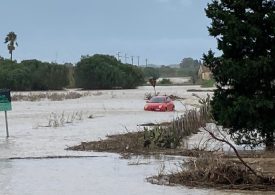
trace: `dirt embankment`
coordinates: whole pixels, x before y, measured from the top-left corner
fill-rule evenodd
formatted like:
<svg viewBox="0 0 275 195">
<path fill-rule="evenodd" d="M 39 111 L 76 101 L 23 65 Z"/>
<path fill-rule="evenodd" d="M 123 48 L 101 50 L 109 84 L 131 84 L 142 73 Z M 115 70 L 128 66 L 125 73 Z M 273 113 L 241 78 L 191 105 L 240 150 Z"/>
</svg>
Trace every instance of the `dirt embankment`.
<svg viewBox="0 0 275 195">
<path fill-rule="evenodd" d="M 199 156 L 202 152 L 201 151 L 181 149 L 179 148 L 174 149 L 166 148 L 161 148 L 156 146 L 152 144 L 147 145 L 144 139 L 144 131 L 138 132 L 130 132 L 125 134 L 111 135 L 107 136 L 107 139 L 98 141 L 88 142 L 83 142 L 79 145 L 66 148 L 69 150 L 86 151 L 109 152 L 114 153 L 118 153 L 125 157 L 133 155 L 159 155 L 157 154 L 167 155 L 190 156 L 195 157 Z"/>
</svg>

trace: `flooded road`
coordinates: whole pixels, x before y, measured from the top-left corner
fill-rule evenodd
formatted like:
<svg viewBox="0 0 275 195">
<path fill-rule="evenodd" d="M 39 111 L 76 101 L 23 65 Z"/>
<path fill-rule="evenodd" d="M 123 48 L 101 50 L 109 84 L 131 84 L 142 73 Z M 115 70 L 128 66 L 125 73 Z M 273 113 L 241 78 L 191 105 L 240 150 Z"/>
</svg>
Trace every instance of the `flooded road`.
<svg viewBox="0 0 275 195">
<path fill-rule="evenodd" d="M 236 195 L 252 194 L 263 195 L 273 194 L 268 192 L 258 192 L 218 191 L 206 189 L 192 189 L 184 187 L 175 186 L 171 187 L 155 185 L 146 182 L 145 178 L 153 175 L 157 173 L 160 161 L 152 160 L 146 162 L 148 163 L 142 165 L 130 166 L 128 160 L 123 160 L 115 155 L 108 155 L 108 157 L 85 158 L 77 159 L 59 159 L 37 160 L 0 160 L 0 195 L 28 195 L 32 194 L 37 195 L 73 195 L 77 194 L 84 195 L 92 195 L 90 194 L 101 195 L 117 194 L 134 195 L 146 194 L 155 195 L 227 195 L 231 194 Z"/>
<path fill-rule="evenodd" d="M 99 194 L 148 194 L 153 195 L 172 194 L 193 194 L 197 195 L 206 194 L 251 194 L 251 192 L 216 191 L 211 189 L 192 189 L 184 187 L 173 187 L 153 185 L 145 181 L 147 177 L 157 174 L 161 165 L 165 163 L 168 170 L 173 168 L 180 159 L 164 157 L 158 159 L 152 158 L 139 160 L 137 164 L 134 160 L 119 159 L 119 155 L 93 152 L 78 152 L 63 150 L 66 148 L 84 141 L 89 141 L 103 139 L 108 134 L 113 134 L 140 130 L 138 124 L 168 121 L 178 116 L 186 108 L 182 103 L 176 102 L 176 112 L 159 113 L 143 111 L 144 102 L 144 94 L 152 91 L 151 87 L 141 87 L 135 90 L 100 91 L 90 92 L 89 96 L 74 100 L 52 101 L 45 100 L 36 102 L 12 102 L 13 110 L 8 112 L 10 139 L 5 139 L 4 118 L 0 116 L 0 195 L 43 195 L 54 194 L 63 195 L 78 194 L 82 195 Z M 81 119 L 56 127 L 47 127 L 51 113 L 63 114 L 67 117 L 74 112 L 82 112 Z M 164 94 L 171 94 L 185 97 L 188 104 L 196 101 L 187 90 L 187 87 L 177 87 L 160 87 L 156 89 Z M 85 158 L 53 158 L 61 157 L 90 156 Z M 31 159 L 24 159 L 10 160 L 10 158 L 24 158 L 24 156 Z M 252 192 L 256 194 L 272 194 L 267 192 Z M 50 159 L 44 157 L 54 157 Z"/>
<path fill-rule="evenodd" d="M 5 161 L 0 163 L 2 176 L 0 180 L 0 188 L 1 194 L 28 194 L 39 194 L 43 195 L 54 194 L 65 194 L 69 195 L 80 194 L 132 194 L 177 194 L 190 191 L 182 188 L 174 187 L 155 186 L 145 182 L 145 175 L 150 176 L 156 172 L 154 164 L 141 165 L 137 166 L 129 166 L 127 160 L 122 160 L 115 156 L 112 155 L 107 157 L 76 159 L 63 159 L 59 160 L 55 159 L 49 160 L 27 160 Z M 206 193 L 197 193 L 201 195 Z"/>
</svg>

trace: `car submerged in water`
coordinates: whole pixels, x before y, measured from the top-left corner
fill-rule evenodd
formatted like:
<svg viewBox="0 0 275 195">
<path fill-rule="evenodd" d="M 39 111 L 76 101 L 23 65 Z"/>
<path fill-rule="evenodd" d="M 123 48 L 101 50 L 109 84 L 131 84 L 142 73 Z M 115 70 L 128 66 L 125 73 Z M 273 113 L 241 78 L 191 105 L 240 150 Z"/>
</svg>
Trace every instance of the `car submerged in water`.
<svg viewBox="0 0 275 195">
<path fill-rule="evenodd" d="M 175 107 L 174 103 L 173 102 L 169 96 L 154 96 L 148 101 L 147 102 L 145 106 L 144 105 L 144 110 L 149 111 L 174 111 Z"/>
</svg>

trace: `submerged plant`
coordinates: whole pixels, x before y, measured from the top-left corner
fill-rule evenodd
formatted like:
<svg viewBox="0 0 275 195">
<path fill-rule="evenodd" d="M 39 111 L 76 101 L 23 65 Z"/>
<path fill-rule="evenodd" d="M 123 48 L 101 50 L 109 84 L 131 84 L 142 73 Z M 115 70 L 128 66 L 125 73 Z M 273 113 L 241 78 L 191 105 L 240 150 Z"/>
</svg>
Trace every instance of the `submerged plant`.
<svg viewBox="0 0 275 195">
<path fill-rule="evenodd" d="M 63 112 L 60 114 L 59 114 L 52 112 L 49 117 L 48 121 L 48 125 L 45 127 L 53 127 L 55 128 L 64 126 L 66 124 L 75 123 L 73 122 L 77 120 L 79 121 L 83 120 L 83 111 L 78 111 L 76 112 L 65 114 L 65 112 Z"/>
</svg>

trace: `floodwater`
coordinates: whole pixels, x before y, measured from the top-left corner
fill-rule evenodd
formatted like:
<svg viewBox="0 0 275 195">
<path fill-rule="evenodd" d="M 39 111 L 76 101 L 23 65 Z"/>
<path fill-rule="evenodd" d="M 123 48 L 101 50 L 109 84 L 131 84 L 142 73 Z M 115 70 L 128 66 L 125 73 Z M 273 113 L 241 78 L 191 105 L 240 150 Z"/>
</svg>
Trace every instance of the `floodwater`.
<svg viewBox="0 0 275 195">
<path fill-rule="evenodd" d="M 160 167 L 164 164 L 167 171 L 175 169 L 181 158 L 177 157 L 144 158 L 128 159 L 122 159 L 116 154 L 89 152 L 79 152 L 63 150 L 66 148 L 84 141 L 88 141 L 102 139 L 108 134 L 123 133 L 127 131 L 136 131 L 140 129 L 139 124 L 153 122 L 153 123 L 171 120 L 187 108 L 180 102 L 176 102 L 176 112 L 159 113 L 143 111 L 144 101 L 144 94 L 152 91 L 151 87 L 141 87 L 135 90 L 99 91 L 90 91 L 88 96 L 73 100 L 55 101 L 44 100 L 36 102 L 12 102 L 13 110 L 8 113 L 8 118 L 10 134 L 10 138 L 6 140 L 5 135 L 4 112 L 0 120 L 0 194 L 7 195 L 61 195 L 78 194 L 82 195 L 99 194 L 148 194 L 152 195 L 179 194 L 251 194 L 252 192 L 220 191 L 209 189 L 194 189 L 176 186 L 172 187 L 153 185 L 145 181 L 147 177 L 158 174 Z M 81 120 L 76 119 L 72 122 L 59 127 L 47 127 L 51 113 L 68 116 L 75 112 L 81 113 Z M 184 102 L 188 104 L 196 103 L 196 99 L 187 91 L 187 87 L 178 86 L 176 87 L 156 87 L 163 94 L 172 94 L 187 98 Z M 272 194 L 267 192 L 253 192 L 254 194 Z M 71 158 L 53 158 L 55 157 L 73 157 Z M 92 119 L 87 117 L 93 115 Z"/>
</svg>

